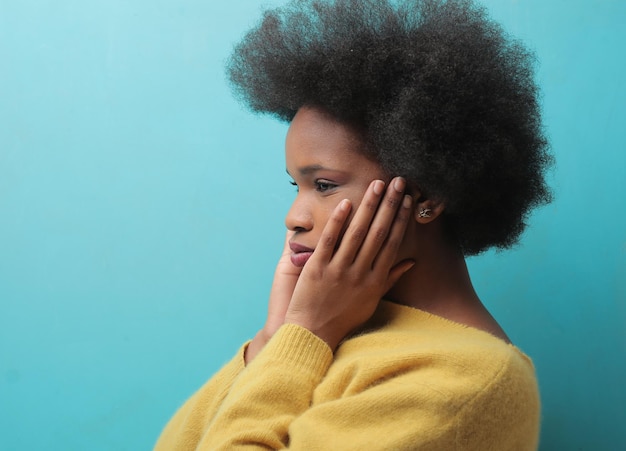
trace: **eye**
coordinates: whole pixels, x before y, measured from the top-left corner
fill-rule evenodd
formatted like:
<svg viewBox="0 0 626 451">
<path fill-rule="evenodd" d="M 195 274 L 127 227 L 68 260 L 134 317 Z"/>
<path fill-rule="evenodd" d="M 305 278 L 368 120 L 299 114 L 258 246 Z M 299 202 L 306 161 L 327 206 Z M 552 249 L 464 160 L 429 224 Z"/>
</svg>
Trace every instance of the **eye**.
<svg viewBox="0 0 626 451">
<path fill-rule="evenodd" d="M 323 193 L 333 189 L 337 187 L 337 185 L 326 180 L 319 179 L 315 181 L 316 191 Z"/>
<path fill-rule="evenodd" d="M 289 183 L 293 186 L 297 187 L 296 188 L 296 192 L 299 192 L 299 189 L 297 183 L 295 181 L 291 180 Z"/>
</svg>

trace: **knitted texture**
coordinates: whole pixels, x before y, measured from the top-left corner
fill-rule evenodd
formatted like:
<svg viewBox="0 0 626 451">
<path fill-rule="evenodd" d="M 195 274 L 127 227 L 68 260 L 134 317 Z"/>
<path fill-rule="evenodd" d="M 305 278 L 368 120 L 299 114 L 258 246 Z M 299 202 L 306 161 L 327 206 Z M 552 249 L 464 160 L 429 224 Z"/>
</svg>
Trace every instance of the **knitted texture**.
<svg viewBox="0 0 626 451">
<path fill-rule="evenodd" d="M 513 346 L 485 332 L 449 321 L 422 311 L 383 301 L 366 329 L 344 341 L 333 356 L 326 343 L 305 329 L 294 325 L 283 325 L 250 365 L 243 367 L 243 349 L 180 409 L 163 432 L 156 446 L 156 451 L 191 450 L 284 449 L 307 450 L 532 450 L 537 449 L 539 429 L 539 395 L 531 360 Z"/>
</svg>

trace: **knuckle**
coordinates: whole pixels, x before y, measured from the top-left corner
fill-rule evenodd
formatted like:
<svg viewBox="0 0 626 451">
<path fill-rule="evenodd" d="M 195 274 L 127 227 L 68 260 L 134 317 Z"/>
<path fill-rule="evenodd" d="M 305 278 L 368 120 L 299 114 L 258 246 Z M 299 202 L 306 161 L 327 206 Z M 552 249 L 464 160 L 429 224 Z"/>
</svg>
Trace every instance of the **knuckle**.
<svg viewBox="0 0 626 451">
<path fill-rule="evenodd" d="M 387 245 L 390 249 L 394 250 L 399 248 L 401 244 L 401 240 L 396 237 L 391 236 L 387 241 Z"/>
<path fill-rule="evenodd" d="M 366 229 L 362 227 L 358 226 L 355 226 L 350 232 L 349 236 L 351 241 L 356 242 L 361 242 L 364 238 L 366 234 Z"/>
<path fill-rule="evenodd" d="M 361 286 L 363 281 L 361 280 L 363 279 L 362 272 L 354 270 L 350 271 L 346 271 L 344 275 L 344 277 L 350 284 L 357 285 Z"/>
<path fill-rule="evenodd" d="M 403 222 L 408 220 L 410 217 L 409 211 L 406 209 L 402 209 L 398 211 L 397 217 L 397 221 Z"/>
<path fill-rule="evenodd" d="M 388 233 L 387 234 L 387 229 L 381 227 L 377 227 L 372 230 L 374 240 L 378 243 L 380 243 L 384 241 L 387 237 Z"/>
<path fill-rule="evenodd" d="M 400 201 L 399 198 L 395 197 L 396 196 L 386 197 L 386 202 L 389 207 L 394 209 L 398 206 Z"/>
<path fill-rule="evenodd" d="M 334 229 L 338 229 L 342 227 L 344 222 L 345 222 L 345 218 L 340 214 L 342 213 L 334 213 L 329 219 L 329 225 Z"/>
<path fill-rule="evenodd" d="M 342 220 L 341 216 L 339 212 L 332 212 L 334 213 L 330 216 L 329 221 L 333 222 L 333 223 L 337 224 L 342 222 Z"/>
<path fill-rule="evenodd" d="M 323 234 L 321 238 L 320 239 L 320 244 L 323 248 L 327 249 L 333 247 L 335 242 L 335 237 L 331 234 Z"/>
<path fill-rule="evenodd" d="M 362 203 L 363 206 L 367 209 L 371 211 L 376 211 L 376 210 L 378 207 L 378 203 L 376 200 L 372 199 L 364 199 Z"/>
</svg>

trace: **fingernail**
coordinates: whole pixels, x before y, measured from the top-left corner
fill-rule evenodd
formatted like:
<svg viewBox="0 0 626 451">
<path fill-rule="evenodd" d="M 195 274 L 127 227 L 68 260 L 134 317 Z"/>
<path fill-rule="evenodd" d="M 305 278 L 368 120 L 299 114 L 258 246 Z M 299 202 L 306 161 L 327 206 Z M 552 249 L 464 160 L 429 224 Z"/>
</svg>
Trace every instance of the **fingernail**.
<svg viewBox="0 0 626 451">
<path fill-rule="evenodd" d="M 350 205 L 350 201 L 347 199 L 343 199 L 340 204 L 340 208 L 342 211 L 346 211 L 349 207 Z"/>
<path fill-rule="evenodd" d="M 404 208 L 411 208 L 412 204 L 412 199 L 410 195 L 405 195 L 403 199 L 403 200 L 402 204 Z"/>
<path fill-rule="evenodd" d="M 381 195 L 383 191 L 384 187 L 384 182 L 380 180 L 376 180 L 374 183 L 373 188 L 374 193 L 377 195 Z"/>
<path fill-rule="evenodd" d="M 405 187 L 405 180 L 401 177 L 397 177 L 394 182 L 394 189 L 398 192 L 403 192 Z"/>
</svg>

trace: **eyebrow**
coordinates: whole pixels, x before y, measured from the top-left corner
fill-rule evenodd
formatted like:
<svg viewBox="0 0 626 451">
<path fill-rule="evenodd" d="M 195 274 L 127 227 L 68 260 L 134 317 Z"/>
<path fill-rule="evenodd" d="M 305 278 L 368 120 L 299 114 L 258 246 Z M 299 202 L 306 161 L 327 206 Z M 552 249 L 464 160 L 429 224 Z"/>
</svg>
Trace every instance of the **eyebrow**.
<svg viewBox="0 0 626 451">
<path fill-rule="evenodd" d="M 305 167 L 298 168 L 298 172 L 303 176 L 323 170 L 335 172 L 344 172 L 339 170 L 328 168 L 318 164 L 312 164 L 314 165 L 303 166 Z M 287 174 L 291 175 L 290 174 L 287 168 L 286 170 Z"/>
</svg>

